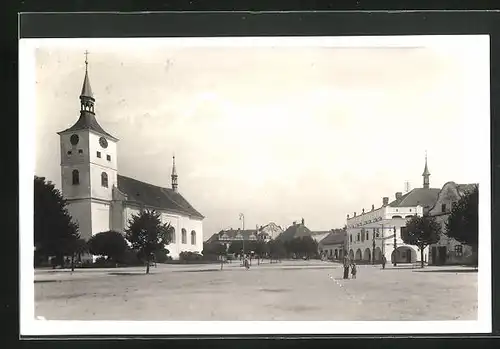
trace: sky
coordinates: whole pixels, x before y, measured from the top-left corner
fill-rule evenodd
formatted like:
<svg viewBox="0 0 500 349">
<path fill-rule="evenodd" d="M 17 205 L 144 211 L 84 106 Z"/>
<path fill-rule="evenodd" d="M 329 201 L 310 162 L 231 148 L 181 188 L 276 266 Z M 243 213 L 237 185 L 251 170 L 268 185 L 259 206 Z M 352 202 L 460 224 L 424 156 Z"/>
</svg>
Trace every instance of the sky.
<svg viewBox="0 0 500 349">
<path fill-rule="evenodd" d="M 46 177 L 60 188 L 60 154 L 58 132 L 72 126 L 79 117 L 79 98 L 85 70 L 84 51 L 88 49 L 89 77 L 95 99 L 96 118 L 103 128 L 118 139 L 118 170 L 120 174 L 156 185 L 170 187 L 172 157 L 175 153 L 180 193 L 204 216 L 204 239 L 223 228 L 240 227 L 239 212 L 244 213 L 246 229 L 274 222 L 285 227 L 302 218 L 310 230 L 326 230 L 343 227 L 347 214 L 382 205 L 382 197 L 405 191 L 405 181 L 410 181 L 410 188 L 421 187 L 425 154 L 427 150 L 431 187 L 440 188 L 449 181 L 460 183 L 480 182 L 489 168 L 484 156 L 489 149 L 489 52 L 484 40 L 470 36 L 435 40 L 418 40 L 417 44 L 405 46 L 368 43 L 357 45 L 355 39 L 343 46 L 333 43 L 305 41 L 282 46 L 283 39 L 260 45 L 255 41 L 231 45 L 228 40 L 204 42 L 167 39 L 149 42 L 145 39 L 111 40 L 38 40 L 35 52 L 35 175 Z"/>
</svg>

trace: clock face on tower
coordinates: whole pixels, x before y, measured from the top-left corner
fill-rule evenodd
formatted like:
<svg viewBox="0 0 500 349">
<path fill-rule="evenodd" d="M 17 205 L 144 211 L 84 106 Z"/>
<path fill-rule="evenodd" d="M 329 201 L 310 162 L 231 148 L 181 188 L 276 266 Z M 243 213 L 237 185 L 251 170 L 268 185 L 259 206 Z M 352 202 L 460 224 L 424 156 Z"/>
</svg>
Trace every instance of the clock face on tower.
<svg viewBox="0 0 500 349">
<path fill-rule="evenodd" d="M 79 136 L 75 134 L 74 134 L 70 137 L 70 141 L 72 145 L 77 145 L 79 141 Z"/>
<path fill-rule="evenodd" d="M 102 136 L 99 140 L 99 144 L 100 144 L 102 148 L 107 148 L 108 144 L 107 140 L 103 137 Z"/>
</svg>

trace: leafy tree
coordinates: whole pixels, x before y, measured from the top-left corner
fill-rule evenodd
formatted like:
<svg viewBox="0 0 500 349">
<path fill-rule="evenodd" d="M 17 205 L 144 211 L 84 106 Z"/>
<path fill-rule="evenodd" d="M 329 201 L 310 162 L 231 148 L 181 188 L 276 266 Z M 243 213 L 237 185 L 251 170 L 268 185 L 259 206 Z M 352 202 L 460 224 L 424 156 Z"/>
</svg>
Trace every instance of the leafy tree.
<svg viewBox="0 0 500 349">
<path fill-rule="evenodd" d="M 307 257 L 312 257 L 317 255 L 318 251 L 318 244 L 312 237 L 308 236 L 303 236 L 305 237 L 300 238 L 299 244 L 301 252 Z"/>
<path fill-rule="evenodd" d="M 401 229 L 401 237 L 404 243 L 416 246 L 420 249 L 421 257 L 421 267 L 424 268 L 424 250 L 428 245 L 436 243 L 439 241 L 439 235 L 441 227 L 434 217 L 426 216 L 421 217 L 417 216 L 413 216 L 407 220 L 406 227 Z"/>
<path fill-rule="evenodd" d="M 70 255 L 71 257 L 71 270 L 74 271 L 75 261 L 76 257 L 88 252 L 88 246 L 87 242 L 83 239 L 75 237 L 76 238 L 71 238 L 67 240 L 67 242 L 65 246 L 65 254 Z"/>
<path fill-rule="evenodd" d="M 214 242 L 210 243 L 205 243 L 204 245 L 204 249 L 202 253 L 205 256 L 216 256 L 216 258 L 220 260 L 221 264 L 221 270 L 223 269 L 224 259 L 226 258 L 224 258 L 227 254 L 225 245 L 217 242 Z"/>
<path fill-rule="evenodd" d="M 453 238 L 463 244 L 471 246 L 477 257 L 478 241 L 478 187 L 476 184 L 472 189 L 466 192 L 452 209 L 451 213 L 446 224 L 446 230 L 445 234 L 449 237 Z"/>
<path fill-rule="evenodd" d="M 91 237 L 88 242 L 89 250 L 93 255 L 106 256 L 108 260 L 113 260 L 116 264 L 121 256 L 122 257 L 124 253 L 127 249 L 128 245 L 125 239 L 121 233 L 114 231 L 105 231 L 97 234 Z"/>
<path fill-rule="evenodd" d="M 285 244 L 280 240 L 272 240 L 268 242 L 269 248 L 269 252 L 271 260 L 276 259 L 274 260 L 278 261 L 285 256 L 286 256 L 287 252 L 285 248 Z"/>
<path fill-rule="evenodd" d="M 167 223 L 161 223 L 160 212 L 145 210 L 136 215 L 133 215 L 129 222 L 129 227 L 125 230 L 126 238 L 132 245 L 132 248 L 138 250 L 138 253 L 146 259 L 146 274 L 149 274 L 150 263 L 153 253 L 160 250 L 165 250 L 165 246 L 170 242 L 172 227 Z"/>
<path fill-rule="evenodd" d="M 62 264 L 64 254 L 66 247 L 71 240 L 79 238 L 78 231 L 78 226 L 72 219 L 67 209 L 67 203 L 63 198 L 61 194 L 50 181 L 46 181 L 44 177 L 40 177 L 34 176 L 34 234 L 35 254 L 39 257 L 45 258 L 51 256 L 55 256 L 58 264 Z"/>
</svg>

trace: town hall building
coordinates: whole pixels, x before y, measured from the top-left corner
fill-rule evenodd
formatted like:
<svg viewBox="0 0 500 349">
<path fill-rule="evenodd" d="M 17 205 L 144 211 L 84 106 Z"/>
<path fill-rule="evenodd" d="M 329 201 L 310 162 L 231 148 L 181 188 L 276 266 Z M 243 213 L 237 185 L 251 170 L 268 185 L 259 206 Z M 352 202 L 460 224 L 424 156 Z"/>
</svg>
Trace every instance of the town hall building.
<svg viewBox="0 0 500 349">
<path fill-rule="evenodd" d="M 122 232 L 126 229 L 132 216 L 144 209 L 155 210 L 161 213 L 162 223 L 169 223 L 174 228 L 170 243 L 167 247 L 173 260 L 178 258 L 181 251 L 201 252 L 203 248 L 203 215 L 194 208 L 179 192 L 174 156 L 171 177 L 171 188 L 166 188 L 143 182 L 136 179 L 120 175 L 118 171 L 118 139 L 103 129 L 97 121 L 95 113 L 95 102 L 88 75 L 88 63 L 85 59 L 86 69 L 80 99 L 80 116 L 74 125 L 58 133 L 60 137 L 62 194 L 68 203 L 68 211 L 78 224 L 81 237 L 87 240 L 95 234 L 110 230 Z"/>
</svg>

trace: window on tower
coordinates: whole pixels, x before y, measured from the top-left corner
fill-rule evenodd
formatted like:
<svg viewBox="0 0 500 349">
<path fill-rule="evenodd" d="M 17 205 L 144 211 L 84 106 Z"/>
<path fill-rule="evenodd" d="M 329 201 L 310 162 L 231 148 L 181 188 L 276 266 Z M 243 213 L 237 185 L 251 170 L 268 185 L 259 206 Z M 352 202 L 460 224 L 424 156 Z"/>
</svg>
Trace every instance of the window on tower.
<svg viewBox="0 0 500 349">
<path fill-rule="evenodd" d="M 102 187 L 106 187 L 107 189 L 108 185 L 108 177 L 107 173 L 103 172 L 102 171 L 101 178 L 101 183 Z"/>
<path fill-rule="evenodd" d="M 67 150 L 67 155 L 71 155 L 72 153 L 72 152 L 70 149 L 68 152 Z"/>
<path fill-rule="evenodd" d="M 111 161 L 111 155 L 106 155 L 107 161 Z"/>
<path fill-rule="evenodd" d="M 101 152 L 99 151 L 97 151 L 97 157 L 100 158 L 101 158 Z"/>
<path fill-rule="evenodd" d="M 83 150 L 81 149 L 79 149 L 78 152 L 79 154 L 83 154 Z"/>
<path fill-rule="evenodd" d="M 196 244 L 196 232 L 193 230 L 191 233 L 191 244 L 194 245 Z"/>
<path fill-rule="evenodd" d="M 77 170 L 73 170 L 72 173 L 72 184 L 74 185 L 78 185 L 79 183 L 79 171 Z"/>
</svg>

